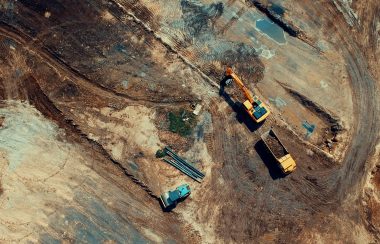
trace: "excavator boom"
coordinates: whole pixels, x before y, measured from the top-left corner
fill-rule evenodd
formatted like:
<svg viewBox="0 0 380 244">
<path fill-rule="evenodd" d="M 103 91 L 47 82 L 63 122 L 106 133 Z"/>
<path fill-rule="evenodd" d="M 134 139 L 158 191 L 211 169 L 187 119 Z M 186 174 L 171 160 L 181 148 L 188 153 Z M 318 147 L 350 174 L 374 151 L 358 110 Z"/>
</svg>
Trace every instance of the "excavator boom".
<svg viewBox="0 0 380 244">
<path fill-rule="evenodd" d="M 232 78 L 237 84 L 242 91 L 243 91 L 244 95 L 248 101 L 252 104 L 254 101 L 253 97 L 250 92 L 249 90 L 240 79 L 233 71 L 231 68 L 227 68 L 226 73 L 226 75 L 232 77 Z"/>
</svg>

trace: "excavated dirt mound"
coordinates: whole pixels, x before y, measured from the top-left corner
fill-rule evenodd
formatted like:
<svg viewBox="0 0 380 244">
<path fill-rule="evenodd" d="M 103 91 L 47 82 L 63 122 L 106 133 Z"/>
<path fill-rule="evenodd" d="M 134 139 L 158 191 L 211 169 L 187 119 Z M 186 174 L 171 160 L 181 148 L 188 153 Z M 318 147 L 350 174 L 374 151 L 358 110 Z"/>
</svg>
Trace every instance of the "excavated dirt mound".
<svg viewBox="0 0 380 244">
<path fill-rule="evenodd" d="M 286 155 L 286 153 L 287 153 L 285 149 L 280 143 L 276 137 L 271 133 L 270 132 L 267 138 L 265 138 L 265 142 L 266 142 L 269 148 L 273 153 L 276 158 L 280 158 Z"/>
</svg>

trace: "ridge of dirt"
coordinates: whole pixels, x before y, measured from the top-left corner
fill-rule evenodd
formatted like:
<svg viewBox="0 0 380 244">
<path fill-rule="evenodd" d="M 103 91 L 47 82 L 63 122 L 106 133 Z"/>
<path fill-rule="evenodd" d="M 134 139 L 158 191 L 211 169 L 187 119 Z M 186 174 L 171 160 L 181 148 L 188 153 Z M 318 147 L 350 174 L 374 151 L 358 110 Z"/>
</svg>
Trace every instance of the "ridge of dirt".
<svg viewBox="0 0 380 244">
<path fill-rule="evenodd" d="M 339 119 L 324 108 L 308 98 L 285 84 L 281 82 L 276 80 L 277 83 L 282 87 L 292 96 L 298 101 L 302 104 L 308 109 L 314 113 L 321 116 L 326 122 L 332 126 L 338 126 L 340 127 L 339 123 Z"/>
<path fill-rule="evenodd" d="M 275 81 L 290 95 L 304 107 L 324 121 L 328 127 L 325 129 L 325 133 L 324 137 L 326 138 L 324 142 L 326 144 L 320 144 L 316 147 L 323 149 L 327 147 L 329 150 L 329 154 L 334 156 L 338 161 L 343 158 L 348 145 L 340 138 L 347 137 L 348 129 L 344 127 L 339 117 L 333 114 L 325 108 L 310 99 L 302 94 L 283 83 L 277 80 Z M 332 145 L 333 141 L 338 143 Z"/>
<path fill-rule="evenodd" d="M 64 115 L 44 93 L 39 86 L 36 80 L 32 76 L 28 76 L 24 81 L 24 85 L 27 93 L 28 99 L 41 113 L 48 117 L 57 122 L 60 127 L 66 129 L 70 134 L 74 134 L 84 139 L 91 144 L 93 149 L 95 149 L 101 153 L 104 157 L 110 161 L 115 165 L 129 178 L 136 184 L 142 188 L 147 194 L 153 198 L 158 201 L 159 197 L 152 192 L 146 184 L 137 178 L 126 169 L 121 163 L 117 161 L 107 152 L 103 146 L 94 140 L 90 138 L 84 133 L 80 129 L 72 120 L 66 119 Z"/>
<path fill-rule="evenodd" d="M 2 35 L 8 35 L 8 37 L 12 38 L 25 45 L 34 52 L 33 49 L 38 50 L 37 54 L 43 58 L 49 60 L 50 64 L 51 65 L 56 68 L 57 67 L 65 72 L 69 73 L 71 76 L 76 78 L 75 80 L 87 83 L 86 87 L 96 87 L 101 94 L 105 94 L 110 97 L 110 96 L 114 96 L 122 98 L 128 100 L 131 104 L 137 102 L 142 101 L 151 105 L 156 106 L 169 104 L 174 102 L 181 104 L 187 104 L 191 102 L 198 102 L 198 99 L 187 99 L 163 101 L 158 101 L 146 99 L 137 99 L 130 96 L 126 94 L 115 91 L 99 84 L 91 81 L 84 75 L 74 68 L 68 64 L 52 51 L 48 48 L 38 43 L 36 38 L 32 38 L 25 33 L 23 33 L 12 26 L 0 20 L 0 27 L 2 30 Z M 28 43 L 33 42 L 34 48 L 29 47 Z"/>
</svg>

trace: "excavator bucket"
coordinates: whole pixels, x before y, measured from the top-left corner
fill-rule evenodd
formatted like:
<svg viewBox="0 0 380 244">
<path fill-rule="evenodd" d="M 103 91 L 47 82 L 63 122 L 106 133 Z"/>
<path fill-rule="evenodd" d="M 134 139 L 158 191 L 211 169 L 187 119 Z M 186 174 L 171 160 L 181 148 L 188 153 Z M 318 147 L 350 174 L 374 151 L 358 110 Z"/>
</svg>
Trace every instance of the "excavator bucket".
<svg viewBox="0 0 380 244">
<path fill-rule="evenodd" d="M 226 76 L 230 76 L 234 73 L 233 72 L 232 68 L 228 67 L 226 70 L 225 74 Z"/>
</svg>

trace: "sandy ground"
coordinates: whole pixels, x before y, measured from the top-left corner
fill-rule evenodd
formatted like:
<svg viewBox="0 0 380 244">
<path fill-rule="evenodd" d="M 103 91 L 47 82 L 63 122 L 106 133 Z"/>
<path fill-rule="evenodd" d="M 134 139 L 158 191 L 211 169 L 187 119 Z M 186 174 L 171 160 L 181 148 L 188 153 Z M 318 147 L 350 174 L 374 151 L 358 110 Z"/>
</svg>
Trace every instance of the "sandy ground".
<svg viewBox="0 0 380 244">
<path fill-rule="evenodd" d="M 141 210 L 147 203 L 141 205 L 139 210 L 126 209 L 140 201 L 125 195 L 129 191 L 121 190 L 116 180 L 112 185 L 106 174 L 102 175 L 97 174 L 93 167 L 95 158 L 90 158 L 88 153 L 83 152 L 83 146 L 68 142 L 64 139 L 65 133 L 33 107 L 25 103 L 9 101 L 1 107 L 0 114 L 5 118 L 1 131 L 1 179 L 3 191 L 1 197 L 1 240 L 5 242 L 50 242 L 54 240 L 69 240 L 102 242 L 112 240 L 118 242 L 124 242 L 127 235 L 130 243 L 150 240 L 160 242 L 164 240 L 162 234 L 153 229 L 147 228 L 147 224 L 139 227 L 137 225 Z M 119 212 L 121 208 L 126 210 L 126 215 Z M 130 188 L 132 194 L 139 194 L 135 192 Z M 104 190 L 95 190 L 102 187 Z"/>
<path fill-rule="evenodd" d="M 379 83 L 380 71 L 377 56 L 379 52 L 379 4 L 375 1 L 334 1 L 322 3 L 308 0 L 294 1 L 123 1 L 110 0 L 81 3 L 70 1 L 0 2 L 0 122 L 0 180 L 0 239 L 4 242 L 52 242 L 56 240 L 87 242 L 112 242 L 246 243 L 250 242 L 273 243 L 367 243 L 379 241 L 379 157 Z M 244 99 L 236 88 L 220 86 L 226 66 L 232 66 L 251 89 L 269 105 L 272 113 L 263 125 L 255 125 L 236 105 Z M 297 163 L 297 170 L 287 177 L 282 176 L 260 141 L 260 135 L 273 127 Z M 155 151 L 168 144 L 207 175 L 200 185 L 155 157 Z M 193 111 L 195 104 L 203 105 L 189 136 L 182 136 L 170 131 L 168 113 L 182 110 Z M 163 212 L 158 202 L 159 194 L 186 182 L 190 184 L 193 193 L 171 213 Z M 269 19 L 276 3 L 285 14 L 280 17 L 282 22 L 267 30 L 260 29 L 259 25 Z M 280 24 L 287 23 L 302 33 L 295 37 Z"/>
</svg>

